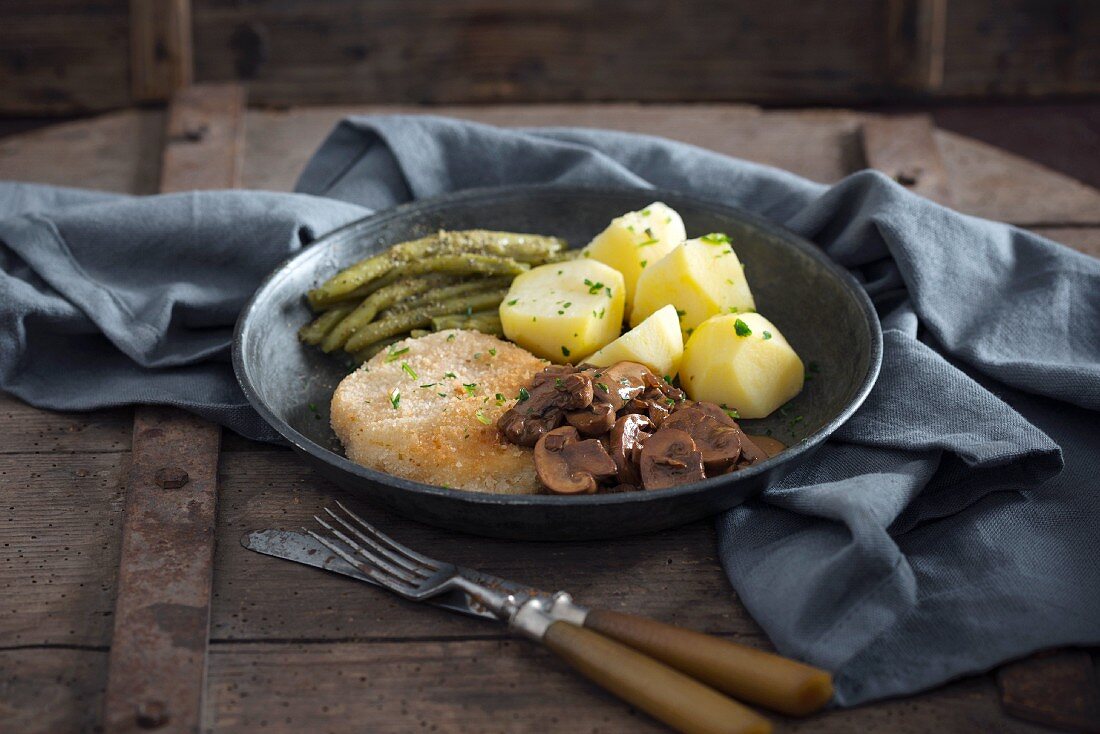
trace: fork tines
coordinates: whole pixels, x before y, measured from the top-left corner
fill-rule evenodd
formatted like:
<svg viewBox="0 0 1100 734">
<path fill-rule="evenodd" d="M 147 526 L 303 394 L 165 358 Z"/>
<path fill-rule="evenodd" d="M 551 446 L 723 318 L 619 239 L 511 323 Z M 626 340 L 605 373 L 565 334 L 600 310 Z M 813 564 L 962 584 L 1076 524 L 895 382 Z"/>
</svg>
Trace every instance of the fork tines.
<svg viewBox="0 0 1100 734">
<path fill-rule="evenodd" d="M 392 539 L 337 501 L 339 513 L 325 507 L 325 512 L 335 523 L 331 524 L 317 515 L 313 517 L 331 536 L 305 528 L 305 532 L 343 559 L 376 582 L 400 594 L 414 596 L 425 581 L 438 572 L 443 564 L 416 552 Z M 348 533 L 342 532 L 336 525 L 342 526 Z"/>
</svg>

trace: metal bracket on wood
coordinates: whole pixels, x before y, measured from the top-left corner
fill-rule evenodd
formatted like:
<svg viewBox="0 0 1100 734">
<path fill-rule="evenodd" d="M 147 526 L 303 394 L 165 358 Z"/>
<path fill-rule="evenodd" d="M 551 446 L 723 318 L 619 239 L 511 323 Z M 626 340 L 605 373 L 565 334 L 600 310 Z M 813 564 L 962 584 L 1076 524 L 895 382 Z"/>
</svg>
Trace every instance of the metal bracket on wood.
<svg viewBox="0 0 1100 734">
<path fill-rule="evenodd" d="M 191 84 L 193 71 L 192 28 L 190 0 L 130 0 L 130 64 L 131 94 L 136 102 L 161 102 L 169 100 L 175 91 Z"/>
<path fill-rule="evenodd" d="M 103 728 L 107 734 L 153 730 L 160 732 L 198 732 L 201 724 L 208 641 L 215 533 L 217 472 L 221 427 L 175 408 L 144 406 L 135 409 L 132 461 L 127 490 L 114 629 L 109 657 Z M 198 188 L 221 188 L 238 186 L 243 125 L 244 92 L 234 85 L 189 88 L 177 94 L 170 106 L 167 141 L 162 160 L 161 190 L 167 192 Z M 174 133 L 193 128 L 205 131 L 194 139 Z"/>
<path fill-rule="evenodd" d="M 927 198 L 947 206 L 952 204 L 948 173 L 934 137 L 934 125 L 927 115 L 908 115 L 903 116 L 877 116 L 866 119 L 862 125 L 862 144 L 867 165 L 886 174 L 902 185 Z"/>
</svg>

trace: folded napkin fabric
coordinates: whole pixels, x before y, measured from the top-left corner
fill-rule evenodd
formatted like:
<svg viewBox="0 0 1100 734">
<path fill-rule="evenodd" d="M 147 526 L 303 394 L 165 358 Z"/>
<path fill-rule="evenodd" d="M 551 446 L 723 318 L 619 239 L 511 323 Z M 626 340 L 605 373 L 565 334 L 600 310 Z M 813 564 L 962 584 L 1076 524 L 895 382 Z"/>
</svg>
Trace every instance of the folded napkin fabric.
<svg viewBox="0 0 1100 734">
<path fill-rule="evenodd" d="M 87 409 L 133 402 L 162 402 L 184 406 L 253 438 L 273 438 L 236 389 L 227 358 L 232 321 L 249 293 L 278 261 L 324 232 L 375 210 L 464 188 L 529 183 L 561 183 L 669 188 L 754 211 L 811 239 L 857 276 L 876 304 L 885 329 L 882 376 L 863 408 L 809 462 L 759 498 L 720 516 L 717 523 L 721 561 L 739 596 L 781 651 L 835 670 L 840 705 L 914 692 L 1044 647 L 1100 643 L 1100 338 L 1100 262 L 1013 227 L 963 215 L 917 197 L 879 174 L 861 171 L 832 186 L 664 139 L 597 130 L 559 129 L 507 130 L 427 115 L 349 118 L 335 129 L 303 171 L 296 194 L 217 192 L 138 198 L 11 184 L 0 186 L 0 387 L 38 405 L 60 409 Z"/>
</svg>

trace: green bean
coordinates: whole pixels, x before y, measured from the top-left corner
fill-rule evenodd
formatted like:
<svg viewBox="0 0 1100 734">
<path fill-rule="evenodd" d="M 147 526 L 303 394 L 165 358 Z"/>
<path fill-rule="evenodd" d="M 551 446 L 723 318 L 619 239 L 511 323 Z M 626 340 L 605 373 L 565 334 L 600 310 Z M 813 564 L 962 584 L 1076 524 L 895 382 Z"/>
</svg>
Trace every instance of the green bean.
<svg viewBox="0 0 1100 734">
<path fill-rule="evenodd" d="M 342 347 L 357 330 L 373 321 L 379 311 L 401 301 L 426 292 L 437 286 L 450 281 L 449 277 L 441 274 L 431 274 L 426 276 L 402 281 L 380 289 L 372 294 L 334 326 L 320 343 L 324 352 L 331 352 Z"/>
<path fill-rule="evenodd" d="M 437 272 L 454 276 L 477 275 L 517 275 L 529 269 L 529 265 L 509 258 L 478 254 L 448 254 L 427 257 L 395 266 L 387 276 L 402 279 L 425 274 Z M 326 295 L 316 295 L 311 291 L 311 303 L 316 307 L 335 303 Z"/>
<path fill-rule="evenodd" d="M 484 291 L 509 287 L 512 277 L 484 278 L 458 283 L 434 290 L 413 298 L 395 304 L 384 312 L 379 314 L 379 318 L 384 318 L 407 312 L 430 304 Z"/>
<path fill-rule="evenodd" d="M 342 270 L 327 280 L 319 287 L 310 291 L 307 297 L 314 308 L 336 301 L 340 297 L 371 281 L 388 273 L 396 262 L 431 254 L 438 246 L 439 238 L 436 234 L 423 238 L 403 243 L 372 257 L 361 260 Z M 395 252 L 398 248 L 402 248 L 400 257 Z"/>
<path fill-rule="evenodd" d="M 311 305 L 317 308 L 343 300 L 351 294 L 370 286 L 373 281 L 383 277 L 402 265 L 437 256 L 454 255 L 476 255 L 495 256 L 529 264 L 541 263 L 561 252 L 566 244 L 557 238 L 526 234 L 480 230 L 444 231 L 416 240 L 398 244 L 383 253 L 360 261 L 341 271 L 308 294 Z"/>
<path fill-rule="evenodd" d="M 507 289 L 497 289 L 435 302 L 404 313 L 397 314 L 371 323 L 359 330 L 345 345 L 345 349 L 350 352 L 357 352 L 378 341 L 416 328 L 424 328 L 430 326 L 432 316 L 458 313 L 468 310 L 482 310 L 498 306 L 507 293 Z"/>
<path fill-rule="evenodd" d="M 463 313 L 459 314 L 449 314 L 432 318 L 432 326 L 435 331 L 440 331 L 450 329 L 465 329 L 478 331 L 482 333 L 497 335 L 503 335 L 503 330 L 498 310 L 488 310 L 474 312 L 470 314 Z"/>
<path fill-rule="evenodd" d="M 300 328 L 299 337 L 302 342 L 313 345 L 319 344 L 331 330 L 349 314 L 353 312 L 358 304 L 353 302 L 349 302 L 337 305 L 323 313 L 312 322 Z"/>
</svg>

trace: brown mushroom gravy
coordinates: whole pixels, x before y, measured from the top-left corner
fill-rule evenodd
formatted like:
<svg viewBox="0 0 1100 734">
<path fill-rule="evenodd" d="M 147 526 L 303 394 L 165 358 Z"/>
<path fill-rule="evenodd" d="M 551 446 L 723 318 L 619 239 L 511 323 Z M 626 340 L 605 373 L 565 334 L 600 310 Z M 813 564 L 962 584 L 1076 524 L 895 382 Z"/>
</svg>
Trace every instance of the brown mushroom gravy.
<svg viewBox="0 0 1100 734">
<path fill-rule="evenodd" d="M 536 374 L 518 402 L 498 419 L 498 427 L 506 441 L 534 449 L 535 468 L 540 483 L 553 494 L 573 494 L 663 489 L 739 470 L 764 460 L 786 447 L 771 437 L 749 437 L 725 409 L 713 403 L 689 401 L 683 392 L 639 363 L 620 362 L 608 367 L 553 365 Z"/>
</svg>

